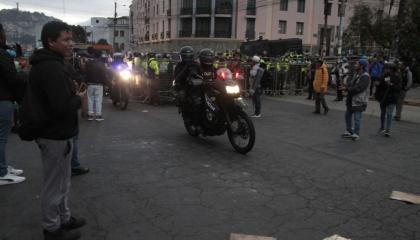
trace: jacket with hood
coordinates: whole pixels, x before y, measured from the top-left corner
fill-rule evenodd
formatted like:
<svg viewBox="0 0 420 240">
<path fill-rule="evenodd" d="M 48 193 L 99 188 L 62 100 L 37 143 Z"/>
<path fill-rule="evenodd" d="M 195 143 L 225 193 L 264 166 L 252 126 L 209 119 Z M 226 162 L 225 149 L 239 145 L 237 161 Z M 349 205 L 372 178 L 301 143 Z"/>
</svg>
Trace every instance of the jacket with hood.
<svg viewBox="0 0 420 240">
<path fill-rule="evenodd" d="M 359 73 L 355 75 L 351 82 L 348 85 L 348 89 L 347 87 L 348 94 L 346 100 L 346 107 L 352 111 L 363 112 L 366 110 L 369 98 L 369 87 L 371 82 L 370 75 L 366 72 L 362 72 L 364 73 Z"/>
<path fill-rule="evenodd" d="M 380 78 L 379 83 L 379 84 L 376 89 L 375 95 L 375 99 L 381 103 L 381 104 L 386 105 L 397 104 L 402 88 L 402 82 L 401 78 L 398 74 L 394 73 L 396 74 L 386 74 L 382 77 Z M 389 84 L 385 81 L 386 77 L 390 79 L 390 84 Z"/>
<path fill-rule="evenodd" d="M 25 74 L 21 73 L 17 73 L 13 59 L 6 50 L 8 48 L 3 44 L 0 48 L 0 101 L 20 101 L 21 96 L 20 95 L 21 90 L 24 86 Z"/>
<path fill-rule="evenodd" d="M 62 56 L 50 50 L 42 49 L 33 54 L 31 61 L 32 67 L 29 75 L 29 79 L 22 107 L 22 126 L 31 125 L 31 134 L 33 139 L 42 138 L 56 140 L 65 140 L 73 137 L 78 134 L 78 117 L 77 112 L 81 105 L 81 99 L 76 93 L 74 84 L 70 77 L 70 74 Z"/>
<path fill-rule="evenodd" d="M 320 68 L 317 68 L 315 72 L 315 76 L 313 84 L 314 90 L 317 93 L 323 93 L 327 92 L 328 87 L 329 75 L 327 67 L 325 64 L 322 64 Z M 320 91 L 323 90 L 323 92 Z"/>
</svg>

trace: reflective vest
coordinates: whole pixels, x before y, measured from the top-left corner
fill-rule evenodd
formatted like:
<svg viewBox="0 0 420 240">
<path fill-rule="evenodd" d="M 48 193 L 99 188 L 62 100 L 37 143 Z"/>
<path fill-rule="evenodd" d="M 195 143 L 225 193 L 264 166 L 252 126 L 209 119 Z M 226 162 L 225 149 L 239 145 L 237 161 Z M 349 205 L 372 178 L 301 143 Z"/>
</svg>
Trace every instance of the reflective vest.
<svg viewBox="0 0 420 240">
<path fill-rule="evenodd" d="M 151 76 L 154 74 L 155 76 L 159 76 L 159 65 L 156 59 L 154 58 L 150 58 L 148 62 L 148 75 Z"/>
</svg>

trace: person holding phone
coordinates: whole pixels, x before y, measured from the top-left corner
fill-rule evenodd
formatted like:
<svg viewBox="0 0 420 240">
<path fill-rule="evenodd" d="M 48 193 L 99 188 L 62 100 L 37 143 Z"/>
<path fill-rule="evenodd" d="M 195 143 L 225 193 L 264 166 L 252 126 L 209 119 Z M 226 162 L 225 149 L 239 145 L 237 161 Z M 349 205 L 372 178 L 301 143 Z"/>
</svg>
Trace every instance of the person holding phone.
<svg viewBox="0 0 420 240">
<path fill-rule="evenodd" d="M 402 80 L 400 75 L 398 72 L 398 65 L 394 63 L 386 63 L 384 69 L 384 75 L 379 81 L 375 94 L 375 98 L 380 104 L 381 113 L 380 124 L 380 128 L 379 133 L 387 137 L 391 137 L 391 128 L 393 117 L 394 112 L 402 89 Z"/>
</svg>

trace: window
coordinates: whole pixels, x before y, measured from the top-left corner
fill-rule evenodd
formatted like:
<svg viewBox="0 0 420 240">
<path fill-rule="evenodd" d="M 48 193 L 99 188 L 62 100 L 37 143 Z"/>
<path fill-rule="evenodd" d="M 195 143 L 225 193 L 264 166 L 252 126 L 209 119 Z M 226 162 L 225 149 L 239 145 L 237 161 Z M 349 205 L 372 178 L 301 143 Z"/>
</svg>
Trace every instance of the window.
<svg viewBox="0 0 420 240">
<path fill-rule="evenodd" d="M 232 0 L 216 0 L 215 6 L 216 10 L 216 14 L 232 14 L 233 8 L 233 4 Z"/>
<path fill-rule="evenodd" d="M 114 34 L 115 37 L 118 37 L 118 31 L 115 31 Z"/>
<path fill-rule="evenodd" d="M 344 9 L 342 4 L 339 4 L 338 7 L 338 17 L 344 17 L 345 15 L 345 7 Z"/>
<path fill-rule="evenodd" d="M 256 0 L 248 0 L 247 3 L 247 13 L 245 14 L 250 15 L 256 15 Z"/>
<path fill-rule="evenodd" d="M 210 18 L 196 18 L 196 37 L 209 37 L 210 35 L 210 22 L 211 24 Z"/>
<path fill-rule="evenodd" d="M 298 0 L 298 5 L 297 12 L 302 13 L 306 12 L 305 11 L 305 1 L 307 0 Z"/>
<path fill-rule="evenodd" d="M 280 11 L 288 11 L 288 0 L 280 0 Z"/>
<path fill-rule="evenodd" d="M 297 22 L 296 25 L 296 35 L 303 35 L 304 33 L 304 23 L 302 22 Z"/>
<path fill-rule="evenodd" d="M 279 20 L 279 22 L 278 33 L 283 34 L 285 34 L 287 30 L 286 27 L 287 29 L 287 21 L 281 20 Z"/>
<path fill-rule="evenodd" d="M 327 3 L 329 4 L 324 5 L 324 15 L 326 15 L 330 16 L 331 14 L 332 7 L 332 3 L 330 2 Z"/>
<path fill-rule="evenodd" d="M 124 37 L 125 33 L 125 32 L 121 30 L 120 33 L 120 37 Z"/>
<path fill-rule="evenodd" d="M 231 18 L 215 18 L 215 30 L 214 34 L 216 38 L 231 38 L 231 34 L 232 20 Z"/>
<path fill-rule="evenodd" d="M 121 51 L 125 50 L 125 44 L 123 43 L 121 43 L 120 48 L 120 50 L 123 50 Z"/>
<path fill-rule="evenodd" d="M 255 38 L 255 19 L 253 18 L 247 18 L 246 27 L 246 31 L 245 36 L 247 39 L 254 40 Z"/>
<path fill-rule="evenodd" d="M 159 4 L 157 4 L 156 11 L 156 15 L 159 15 Z"/>
</svg>

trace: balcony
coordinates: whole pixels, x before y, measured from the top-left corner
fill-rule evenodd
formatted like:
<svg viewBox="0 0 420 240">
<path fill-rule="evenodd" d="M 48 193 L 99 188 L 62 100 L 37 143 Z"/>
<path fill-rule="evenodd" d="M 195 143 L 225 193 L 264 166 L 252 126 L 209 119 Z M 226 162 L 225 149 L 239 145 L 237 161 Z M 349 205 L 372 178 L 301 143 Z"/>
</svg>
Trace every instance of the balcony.
<svg viewBox="0 0 420 240">
<path fill-rule="evenodd" d="M 232 14 L 232 7 L 219 7 L 221 8 L 216 8 L 215 14 Z"/>
<path fill-rule="evenodd" d="M 216 38 L 231 38 L 231 32 L 229 31 L 215 31 L 215 33 L 214 34 Z"/>
<path fill-rule="evenodd" d="M 171 38 L 171 31 L 166 31 L 166 38 Z"/>
<path fill-rule="evenodd" d="M 192 15 L 192 8 L 181 8 L 180 14 L 183 15 Z"/>
<path fill-rule="evenodd" d="M 150 17 L 149 16 L 145 16 L 144 20 L 145 22 L 145 24 L 149 24 L 150 20 Z"/>
<path fill-rule="evenodd" d="M 197 7 L 196 10 L 196 14 L 211 14 L 211 7 Z"/>
<path fill-rule="evenodd" d="M 192 35 L 192 31 L 190 30 L 180 30 L 179 35 L 179 37 L 191 37 Z"/>
<path fill-rule="evenodd" d="M 166 16 L 171 16 L 171 9 L 167 9 L 166 14 L 168 15 Z"/>
<path fill-rule="evenodd" d="M 255 31 L 251 30 L 247 30 L 245 34 L 245 38 L 250 40 L 254 40 L 255 38 Z"/>
<path fill-rule="evenodd" d="M 255 16 L 256 14 L 256 8 L 254 7 L 250 7 L 246 9 L 246 15 L 248 15 Z"/>
<path fill-rule="evenodd" d="M 195 36 L 198 37 L 208 38 L 210 35 L 210 30 L 196 30 L 196 32 Z"/>
</svg>

